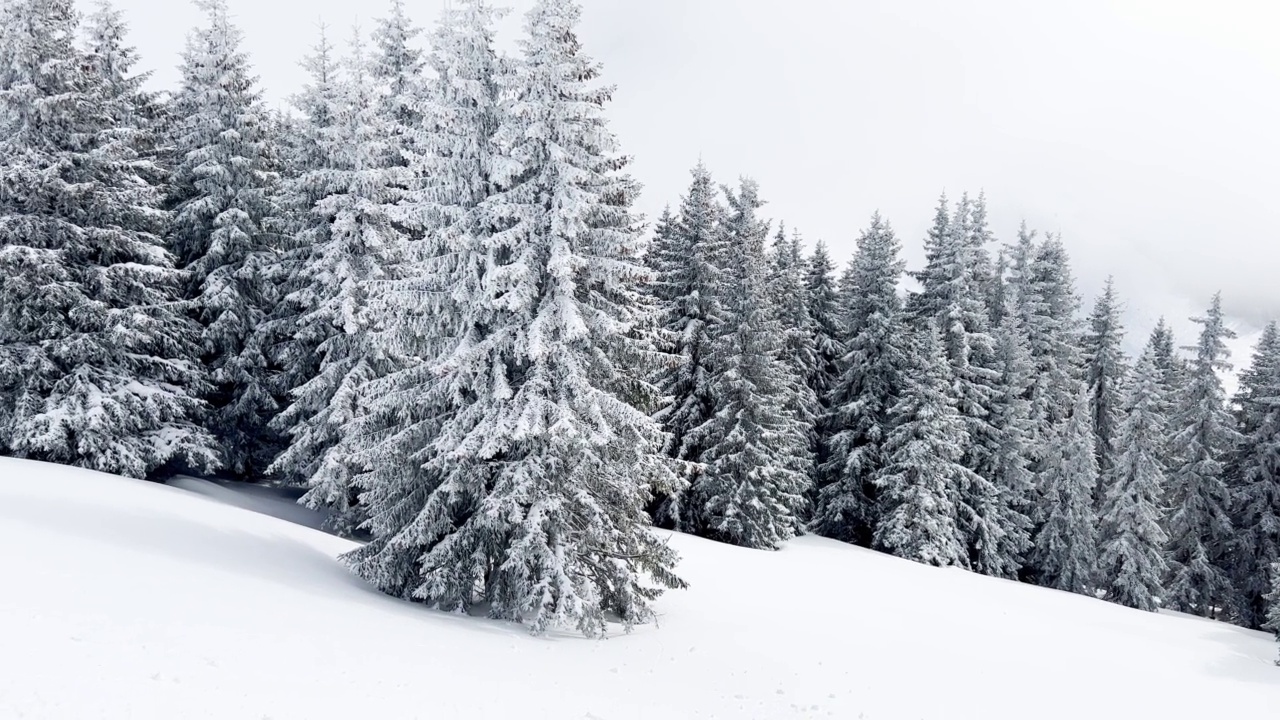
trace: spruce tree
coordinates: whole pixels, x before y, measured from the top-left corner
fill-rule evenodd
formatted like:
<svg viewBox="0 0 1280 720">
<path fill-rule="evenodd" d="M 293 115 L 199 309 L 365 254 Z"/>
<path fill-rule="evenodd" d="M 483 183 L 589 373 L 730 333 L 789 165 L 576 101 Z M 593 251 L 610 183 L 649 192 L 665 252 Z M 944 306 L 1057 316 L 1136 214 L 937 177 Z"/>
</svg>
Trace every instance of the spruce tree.
<svg viewBox="0 0 1280 720">
<path fill-rule="evenodd" d="M 903 376 L 903 388 L 891 411 L 891 424 L 884 450 L 887 461 L 874 478 L 883 503 L 883 518 L 875 530 L 874 544 L 879 549 L 916 562 L 939 566 L 964 565 L 967 552 L 957 520 L 960 489 L 973 481 L 973 473 L 961 463 L 966 435 L 965 425 L 950 396 L 951 370 L 941 345 L 940 334 L 929 320 L 924 331 L 917 333 Z"/>
<path fill-rule="evenodd" d="M 1019 289 L 1019 300 L 1028 337 L 1028 344 L 1035 367 L 1035 382 L 1031 391 L 1034 443 L 1033 458 L 1037 475 L 1042 475 L 1043 458 L 1052 452 L 1052 447 L 1075 402 L 1081 375 L 1081 332 L 1077 315 L 1080 305 L 1066 251 L 1060 237 L 1051 235 L 1037 245 L 1028 232 L 1026 241 L 1020 238 L 1019 249 L 1029 249 L 1031 254 L 1020 281 L 1015 261 L 1015 283 L 1023 285 Z"/>
<path fill-rule="evenodd" d="M 1171 515 L 1168 522 L 1170 541 L 1170 574 L 1166 583 L 1169 607 L 1210 617 L 1235 599 L 1229 573 L 1229 552 L 1233 531 L 1229 515 L 1230 499 L 1225 480 L 1225 461 L 1240 438 L 1227 407 L 1219 372 L 1230 369 L 1225 341 L 1236 334 L 1225 325 L 1219 294 L 1215 296 L 1205 317 L 1193 319 L 1203 327 L 1189 375 L 1189 384 L 1182 392 L 1173 423 L 1174 444 L 1180 451 L 1170 474 Z"/>
<path fill-rule="evenodd" d="M 974 254 L 976 264 L 975 279 L 982 295 L 984 303 L 988 310 L 988 326 L 992 328 L 997 326 L 1005 308 L 1002 297 L 1004 290 L 1004 263 L 1003 252 L 999 253 L 997 261 L 993 263 L 989 247 L 995 240 L 994 235 L 990 228 L 985 191 L 980 191 L 977 199 L 973 201 L 969 214 L 968 231 L 968 243 Z"/>
<path fill-rule="evenodd" d="M 279 407 L 271 376 L 274 371 L 263 348 L 251 339 L 279 298 L 267 275 L 280 241 L 263 226 L 273 212 L 269 191 L 274 181 L 264 115 L 246 55 L 240 50 L 241 32 L 232 24 L 225 0 L 198 0 L 197 5 L 205 12 L 207 24 L 189 34 L 182 64 L 182 86 L 174 100 L 177 125 L 174 141 L 178 160 L 168 200 L 176 215 L 169 242 L 189 277 L 188 294 L 203 330 L 201 360 L 209 368 L 214 389 L 208 396 L 214 408 L 208 423 L 223 452 L 226 469 L 240 477 L 257 477 L 267 468 L 279 448 L 279 437 L 268 428 Z"/>
<path fill-rule="evenodd" d="M 280 237 L 276 254 L 265 270 L 266 281 L 276 289 L 277 302 L 257 328 L 252 343 L 262 348 L 273 368 L 272 394 L 288 401 L 294 389 L 314 378 L 319 371 L 317 348 L 329 335 L 321 325 L 300 323 L 301 318 L 314 312 L 318 302 L 309 279 L 304 276 L 304 269 L 315 260 L 315 250 L 329 242 L 331 219 L 315 211 L 318 203 L 330 194 L 342 191 L 329 182 L 342 165 L 336 152 L 347 150 L 334 141 L 339 117 L 346 111 L 347 97 L 341 64 L 322 24 L 316 45 L 301 63 L 310 80 L 291 101 L 298 115 L 279 118 L 273 137 L 279 138 L 280 180 L 272 189 L 272 201 L 276 209 L 274 227 Z M 300 463 L 284 464 L 273 462 L 272 474 L 289 485 L 306 485 L 313 472 Z M 271 428 L 285 437 L 290 433 L 293 416 L 286 410 L 273 418 Z"/>
<path fill-rule="evenodd" d="M 318 171 L 330 192 L 316 203 L 312 211 L 326 227 L 322 242 L 315 243 L 301 272 L 309 307 L 297 320 L 297 332 L 315 344 L 319 362 L 318 374 L 292 389 L 293 404 L 276 419 L 292 438 L 289 447 L 275 460 L 271 472 L 305 478 L 310 490 L 303 500 L 306 505 L 332 509 L 336 529 L 347 535 L 359 524 L 360 514 L 353 510 L 352 476 L 361 470 L 346 448 L 337 447 L 361 410 L 363 385 L 394 370 L 396 361 L 375 342 L 391 309 L 373 304 L 377 285 L 394 280 L 404 252 L 404 240 L 392 220 L 395 205 L 402 197 L 396 186 L 404 172 L 386 167 L 388 131 L 378 111 L 376 89 L 371 82 L 360 46 L 356 44 L 347 70 L 346 97 L 337 108 L 331 129 L 322 136 L 331 169 Z"/>
<path fill-rule="evenodd" d="M 1033 431 L 1029 392 L 1033 384 L 1032 363 L 1020 315 L 1016 311 L 1016 290 L 1011 288 L 1001 292 L 999 299 L 1005 306 L 994 334 L 996 366 L 1000 373 L 995 386 L 997 390 L 991 401 L 989 420 L 995 441 L 990 456 L 989 471 L 999 497 L 994 510 L 1000 532 L 984 553 L 975 558 L 975 570 L 999 577 L 1014 578 L 1025 562 L 1027 552 L 1031 547 L 1032 524 L 1031 517 L 1037 498 L 1030 460 Z"/>
<path fill-rule="evenodd" d="M 842 341 L 847 341 L 851 336 L 850 328 L 851 322 L 847 312 L 849 308 L 853 306 L 857 272 L 855 255 L 845 265 L 837 281 L 836 287 L 837 327 L 840 331 L 840 337 Z"/>
<path fill-rule="evenodd" d="M 779 327 L 781 343 L 779 352 L 786 369 L 786 394 L 785 411 L 793 421 L 795 436 L 789 443 L 794 451 L 792 465 L 808 477 L 810 487 L 815 480 L 814 447 L 816 439 L 816 415 L 818 402 L 812 387 L 812 376 L 816 369 L 817 359 L 808 301 L 807 270 L 799 233 L 786 234 L 784 226 L 780 226 L 774 245 L 768 256 L 768 274 L 766 278 L 770 305 Z"/>
<path fill-rule="evenodd" d="M 375 284 L 371 305 L 390 309 L 387 329 L 372 335 L 378 352 L 398 361 L 394 371 L 368 381 L 360 389 L 361 411 L 337 448 L 362 469 L 353 480 L 373 541 L 364 551 L 350 558 L 359 573 L 390 594 L 410 598 L 418 585 L 414 571 L 424 550 L 465 523 L 485 501 L 489 486 L 485 465 L 453 468 L 446 463 L 449 448 L 436 446 L 451 414 L 458 411 L 455 382 L 483 383 L 481 376 L 453 374 L 458 367 L 483 367 L 486 338 L 486 326 L 497 312 L 486 304 L 486 278 L 491 278 L 487 245 L 503 227 L 485 203 L 500 191 L 499 172 L 505 161 L 496 137 L 508 110 L 502 94 L 505 68 L 494 46 L 494 24 L 500 13 L 486 2 L 470 1 L 446 8 L 432 34 L 430 62 L 435 77 L 422 96 L 423 129 L 413 140 L 419 150 L 408 169 L 424 181 L 403 203 L 408 223 L 428 229 L 423 237 L 408 243 L 397 278 Z M 442 606 L 458 610 L 476 599 L 462 585 L 466 568 L 454 569 L 451 596 L 432 596 Z"/>
<path fill-rule="evenodd" d="M 985 204 L 975 204 L 965 194 L 950 215 L 945 206 L 940 207 L 926 241 L 927 266 L 917 276 L 923 289 L 910 303 L 917 321 L 932 321 L 938 326 L 953 376 L 952 394 L 966 424 L 967 436 L 963 462 L 973 472 L 968 485 L 960 489 L 959 524 L 969 555 L 969 565 L 984 573 L 1002 573 L 1008 561 L 1000 555 L 1006 513 L 993 480 L 998 462 L 994 455 L 1001 441 L 991 421 L 991 409 L 999 389 L 988 302 L 994 274 L 986 246 L 991 237 L 986 227 Z"/>
<path fill-rule="evenodd" d="M 124 44 L 124 26 L 110 7 L 96 13 L 87 52 L 75 46 L 80 19 L 71 0 L 13 0 L 0 7 L 0 399 L 0 448 L 14 455 L 142 478 L 167 465 L 207 471 L 218 463 L 211 437 L 197 425 L 206 408 L 198 398 L 205 385 L 200 368 L 191 361 L 193 328 L 178 297 L 182 279 L 161 239 L 170 217 L 160 209 L 162 172 L 145 156 L 154 145 L 132 69 L 135 53 Z"/>
<path fill-rule="evenodd" d="M 1276 379 L 1280 372 L 1280 328 L 1274 320 L 1264 327 L 1254 351 L 1250 365 L 1239 374 L 1237 392 L 1231 403 L 1241 433 L 1247 436 L 1258 427 L 1270 410 L 1269 399 L 1274 396 Z"/>
<path fill-rule="evenodd" d="M 1258 627 L 1264 622 L 1266 614 L 1266 595 L 1269 591 L 1268 568 L 1280 559 L 1280 334 L 1274 321 L 1266 327 L 1255 352 L 1250 368 L 1241 374 L 1239 392 L 1236 398 L 1239 426 L 1243 439 L 1232 454 L 1226 470 L 1232 496 L 1234 535 L 1231 563 L 1236 587 L 1240 595 L 1239 622 L 1248 627 Z"/>
<path fill-rule="evenodd" d="M 381 590 L 453 611 L 486 601 L 492 617 L 522 621 L 535 633 L 566 624 L 592 636 L 605 632 L 607 612 L 629 624 L 649 619 L 659 588 L 683 585 L 671 572 L 676 555 L 650 533 L 643 505 L 655 484 L 668 483 L 669 469 L 658 451 L 663 434 L 646 412 L 627 401 L 658 396 L 631 361 L 651 351 L 648 341 L 633 334 L 646 270 L 640 265 L 643 242 L 630 206 L 636 187 L 625 174 L 603 112 L 611 93 L 594 82 L 600 67 L 583 55 L 575 34 L 580 8 L 567 0 L 539 0 L 528 14 L 511 108 L 494 135 L 496 190 L 475 205 L 452 204 L 459 213 L 445 238 L 458 244 L 453 261 L 466 270 L 447 278 L 447 308 L 428 311 L 427 319 L 452 340 L 430 369 L 437 382 L 420 387 L 439 411 L 431 441 L 414 456 L 387 459 L 418 466 L 408 488 L 372 470 L 367 481 L 374 542 L 346 556 L 358 573 Z M 496 223 L 497 232 L 477 234 L 476 219 Z M 469 173 L 466 188 L 481 187 Z"/>
<path fill-rule="evenodd" d="M 829 456 L 821 469 L 817 504 L 812 525 L 816 533 L 869 547 L 879 516 L 875 479 L 888 462 L 885 446 L 890 428 L 890 413 L 900 396 L 907 359 L 906 329 L 897 288 L 906 264 L 899 257 L 901 246 L 889 224 L 876 214 L 859 238 L 842 299 L 844 317 L 850 334 L 840 366 L 840 375 L 829 396 L 830 413 L 823 423 L 835 432 L 829 443 Z"/>
<path fill-rule="evenodd" d="M 834 268 L 825 243 L 819 240 L 808 262 L 807 287 L 811 334 L 815 355 L 814 366 L 810 375 L 810 386 L 816 401 L 814 451 L 815 482 L 822 483 L 821 469 L 830 458 L 832 438 L 838 429 L 831 423 L 831 395 L 840 377 L 840 365 L 844 352 L 839 319 L 840 315 L 839 299 L 833 275 Z"/>
<path fill-rule="evenodd" d="M 1090 396 L 1083 388 L 1075 401 L 1069 418 L 1044 459 L 1043 474 L 1046 520 L 1036 536 L 1034 558 L 1041 584 L 1061 590 L 1086 594 L 1093 586 L 1097 563 L 1097 519 L 1092 496 L 1098 477 L 1097 463 L 1092 426 Z"/>
<path fill-rule="evenodd" d="M 1164 389 L 1170 396 L 1170 400 L 1186 381 L 1186 376 L 1190 368 L 1185 358 L 1179 353 L 1173 333 L 1165 319 L 1161 316 L 1149 339 L 1148 346 L 1152 351 L 1156 367 L 1160 372 Z"/>
<path fill-rule="evenodd" d="M 140 73 L 135 70 L 139 57 L 137 49 L 127 44 L 128 26 L 122 13 L 108 0 L 97 0 L 94 4 L 94 11 L 85 17 L 85 51 L 89 57 L 99 80 L 105 84 L 104 92 L 112 102 L 113 110 L 120 115 L 113 120 L 117 132 L 129 132 L 131 145 L 140 158 L 156 161 L 163 138 L 160 131 L 165 110 L 157 95 L 144 89 L 151 73 Z M 157 178 L 161 184 L 165 179 L 160 168 L 140 164 L 139 170 L 147 173 L 149 179 Z"/>
<path fill-rule="evenodd" d="M 1113 278 L 1108 278 L 1103 294 L 1096 301 L 1084 339 L 1085 381 L 1091 394 L 1093 425 L 1096 436 L 1099 470 L 1102 483 L 1095 491 L 1095 502 L 1101 506 L 1107 495 L 1105 484 L 1111 481 L 1111 469 L 1118 450 L 1116 444 L 1125 377 L 1127 371 L 1122 347 L 1124 335 L 1120 317 L 1122 309 L 1117 297 Z"/>
<path fill-rule="evenodd" d="M 1149 348 L 1137 362 L 1123 405 L 1123 419 L 1116 428 L 1114 448 L 1116 452 L 1105 499 L 1101 525 L 1103 541 L 1099 562 L 1099 582 L 1106 590 L 1108 600 L 1137 609 L 1155 611 L 1163 594 L 1163 580 L 1167 567 L 1164 548 L 1168 538 L 1162 527 L 1166 470 L 1163 450 L 1167 431 L 1164 390 L 1154 350 Z"/>
<path fill-rule="evenodd" d="M 724 317 L 724 305 L 727 288 L 725 265 L 729 258 L 723 226 L 726 211 L 720 203 L 709 171 L 701 164 L 692 171 L 693 181 L 668 232 L 666 257 L 656 274 L 655 289 L 660 308 L 661 328 L 674 342 L 675 363 L 661 375 L 659 386 L 670 401 L 656 416 L 668 436 L 666 451 L 673 458 L 690 464 L 687 481 L 690 486 L 697 483 L 701 473 L 700 465 L 707 443 L 701 430 L 713 416 L 716 409 L 713 382 L 718 372 L 713 363 L 712 346 Z M 660 524 L 692 532 L 694 510 L 679 493 L 663 499 L 655 514 Z"/>
<path fill-rule="evenodd" d="M 803 424 L 791 413 L 788 404 L 794 394 L 795 376 L 784 354 L 784 332 L 772 305 L 767 280 L 765 243 L 768 227 L 756 217 L 761 203 L 755 183 L 744 179 L 738 192 L 727 192 L 730 210 L 725 228 L 730 250 L 726 269 L 728 291 L 720 330 L 713 343 L 713 364 L 718 371 L 711 384 L 717 410 L 700 432 L 706 439 L 705 473 L 689 491 L 697 532 L 713 539 L 756 549 L 776 549 L 800 530 L 800 518 L 811 479 L 795 459 L 806 441 Z"/>
<path fill-rule="evenodd" d="M 1171 432 L 1167 437 L 1162 451 L 1166 468 L 1172 470 L 1182 449 L 1178 447 L 1172 429 L 1172 424 L 1178 408 L 1179 399 L 1186 387 L 1189 368 L 1187 361 L 1179 352 L 1171 329 L 1162 316 L 1154 328 L 1145 349 L 1151 351 L 1158 374 L 1164 399 L 1163 411 L 1170 424 Z"/>
<path fill-rule="evenodd" d="M 391 0 L 390 14 L 376 21 L 372 37 L 377 50 L 371 55 L 369 73 L 379 88 L 379 114 L 388 134 L 386 145 L 387 158 L 382 162 L 389 167 L 407 167 L 420 149 L 415 143 L 423 131 L 422 98 L 425 83 L 424 72 L 426 65 L 422 51 L 415 46 L 422 29 L 413 24 L 407 13 L 404 0 Z"/>
</svg>

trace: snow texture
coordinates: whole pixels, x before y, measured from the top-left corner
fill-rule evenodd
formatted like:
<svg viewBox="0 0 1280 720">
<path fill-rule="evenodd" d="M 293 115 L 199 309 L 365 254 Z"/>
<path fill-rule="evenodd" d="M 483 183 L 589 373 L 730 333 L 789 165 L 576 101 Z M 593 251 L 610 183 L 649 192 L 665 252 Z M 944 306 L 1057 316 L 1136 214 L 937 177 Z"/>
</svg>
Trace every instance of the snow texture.
<svg viewBox="0 0 1280 720">
<path fill-rule="evenodd" d="M 0 544 L 24 550 L 7 556 L 5 593 L 0 594 L 0 634 L 7 650 L 0 660 L 0 696 L 5 717 L 51 720 L 187 720 L 371 718 L 500 720 L 647 720 L 651 718 L 937 720 L 1074 720 L 1089 717 L 1158 717 L 1166 720 L 1271 717 L 1280 705 L 1280 674 L 1272 635 L 1173 614 L 1142 613 L 1092 599 L 946 569 L 930 568 L 816 537 L 793 540 L 781 554 L 750 551 L 684 536 L 671 536 L 692 587 L 659 600 L 660 624 L 598 642 L 564 634 L 535 638 L 509 623 L 442 613 L 383 596 L 355 579 L 334 558 L 354 543 L 173 488 L 57 466 L 5 459 L 0 460 Z M 841 598 L 838 612 L 813 611 L 820 598 Z M 759 592 L 759 580 L 768 577 L 773 591 Z"/>
</svg>

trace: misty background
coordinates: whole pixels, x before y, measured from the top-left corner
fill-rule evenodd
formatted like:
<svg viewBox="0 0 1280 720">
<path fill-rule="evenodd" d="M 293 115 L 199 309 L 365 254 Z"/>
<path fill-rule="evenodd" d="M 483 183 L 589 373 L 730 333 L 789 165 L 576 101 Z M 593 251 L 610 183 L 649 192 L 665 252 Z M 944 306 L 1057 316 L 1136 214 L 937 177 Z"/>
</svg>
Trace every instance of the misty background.
<svg viewBox="0 0 1280 720">
<path fill-rule="evenodd" d="M 604 81 L 618 87 L 609 116 L 644 190 L 639 209 L 652 219 L 687 189 L 690 168 L 701 158 L 722 183 L 747 174 L 760 181 L 768 215 L 828 246 L 843 265 L 873 211 L 880 210 L 895 227 L 912 270 L 923 265 L 922 242 L 939 195 L 986 192 L 998 241 L 1011 243 L 1023 218 L 1033 229 L 1063 234 L 1087 310 L 1109 274 L 1127 305 L 1128 351 L 1138 352 L 1159 316 L 1166 315 L 1185 345 L 1195 340 L 1190 316 L 1199 314 L 1219 288 L 1238 341 L 1232 344 L 1236 366 L 1246 365 L 1261 324 L 1280 315 L 1280 204 L 1280 43 L 1280 4 L 1265 0 L 1082 0 L 1055 4 L 1009 0 L 585 0 L 581 42 L 604 66 Z M 366 35 L 391 6 L 388 0 L 229 0 L 268 102 L 282 108 L 307 79 L 298 63 L 316 41 L 320 22 L 343 51 L 357 22 Z M 174 88 L 186 32 L 203 18 L 195 6 L 180 0 L 113 0 L 125 11 L 153 88 Z M 500 43 L 513 51 L 528 0 L 509 0 Z M 425 31 L 446 0 L 407 0 L 408 11 Z"/>
</svg>

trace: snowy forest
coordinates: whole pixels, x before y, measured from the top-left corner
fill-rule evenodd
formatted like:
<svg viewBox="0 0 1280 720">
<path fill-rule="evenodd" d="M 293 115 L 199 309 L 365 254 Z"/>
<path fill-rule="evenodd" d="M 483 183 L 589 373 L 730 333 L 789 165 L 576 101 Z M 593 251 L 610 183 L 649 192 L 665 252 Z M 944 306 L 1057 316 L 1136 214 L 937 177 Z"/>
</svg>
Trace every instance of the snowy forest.
<svg viewBox="0 0 1280 720">
<path fill-rule="evenodd" d="M 72 0 L 0 0 L 0 454 L 155 480 L 186 473 L 305 488 L 302 503 L 330 513 L 334 532 L 369 541 L 343 558 L 354 573 L 385 593 L 447 611 L 483 611 L 539 631 L 567 627 L 593 636 L 653 619 L 656 598 L 685 584 L 658 527 L 768 552 L 808 532 L 913 560 L 1088 595 L 1143 610 L 1171 609 L 1280 633 L 1280 329 L 1270 323 L 1229 398 L 1222 375 L 1232 369 L 1221 297 L 1207 299 L 1198 337 L 1175 338 L 1169 326 L 1123 328 L 1123 289 L 1111 285 L 1088 308 L 1075 287 L 1066 239 L 1025 227 L 1014 239 L 994 238 L 983 194 L 940 197 L 926 238 L 926 265 L 909 271 L 889 219 L 869 217 L 847 263 L 767 217 L 766 191 L 747 177 L 723 185 L 701 163 L 661 217 L 645 220 L 632 207 L 641 190 L 606 119 L 611 90 L 575 35 L 581 11 L 574 0 L 537 0 L 513 56 L 499 51 L 494 30 L 503 11 L 484 0 L 455 0 L 433 26 L 419 26 L 398 0 L 383 19 L 339 42 L 322 30 L 304 64 L 311 78 L 286 112 L 267 108 L 226 0 L 197 0 L 205 20 L 189 34 L 177 89 L 152 92 L 119 13 L 104 1 L 82 16 Z M 1124 353 L 1127 332 L 1150 336 L 1138 358 Z"/>
</svg>

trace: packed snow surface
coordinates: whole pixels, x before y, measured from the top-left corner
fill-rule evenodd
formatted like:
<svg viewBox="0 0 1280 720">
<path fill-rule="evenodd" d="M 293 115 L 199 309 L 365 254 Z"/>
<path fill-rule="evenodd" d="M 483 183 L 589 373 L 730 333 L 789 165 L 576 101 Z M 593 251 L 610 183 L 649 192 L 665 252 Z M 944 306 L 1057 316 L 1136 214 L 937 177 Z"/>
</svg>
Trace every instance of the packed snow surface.
<svg viewBox="0 0 1280 720">
<path fill-rule="evenodd" d="M 355 580 L 334 558 L 353 544 L 253 509 L 253 498 L 193 481 L 170 487 L 49 465 L 0 458 L 0 541 L 6 549 L 0 598 L 0 717 L 83 720 L 88 718 L 262 720 L 353 718 L 622 720 L 664 718 L 995 720 L 1280 717 L 1280 669 L 1271 637 L 1206 620 L 1133 611 L 1088 598 L 921 565 L 815 538 L 798 539 L 777 553 L 744 550 L 677 535 L 670 539 L 684 556 L 679 570 L 693 587 L 660 600 L 661 624 L 595 641 L 568 634 L 534 638 L 517 625 L 436 612 L 379 595 Z"/>
</svg>

